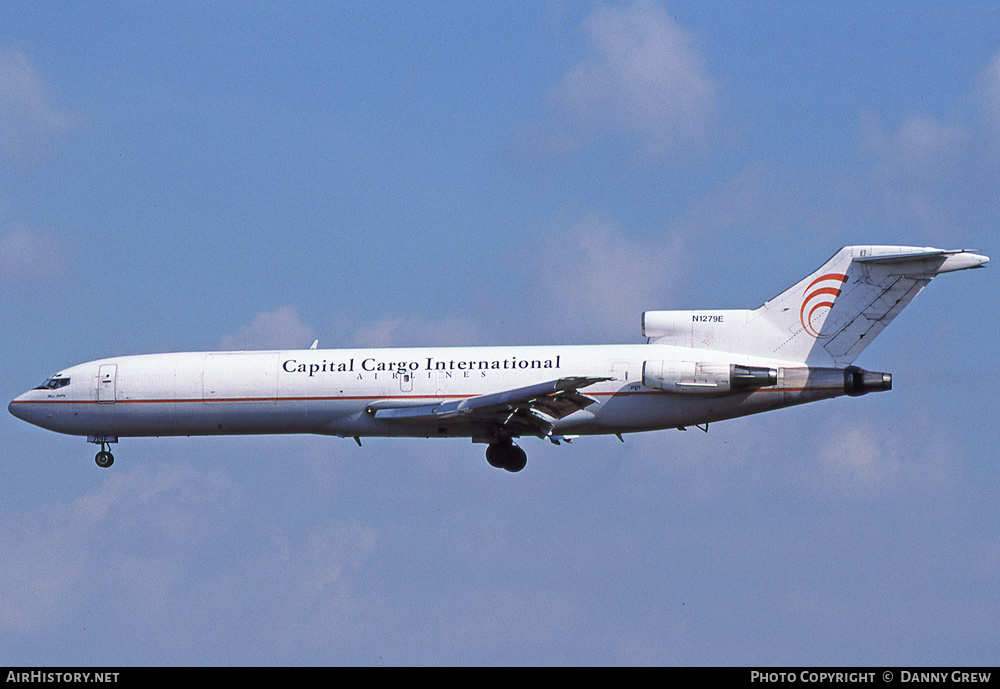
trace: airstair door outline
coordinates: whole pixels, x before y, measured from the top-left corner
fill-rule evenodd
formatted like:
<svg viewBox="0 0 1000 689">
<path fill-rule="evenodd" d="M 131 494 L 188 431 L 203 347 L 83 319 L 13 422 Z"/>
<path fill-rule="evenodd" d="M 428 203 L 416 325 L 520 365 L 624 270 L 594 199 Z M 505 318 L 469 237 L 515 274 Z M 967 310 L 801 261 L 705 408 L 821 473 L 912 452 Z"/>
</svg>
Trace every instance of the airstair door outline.
<svg viewBox="0 0 1000 689">
<path fill-rule="evenodd" d="M 612 378 L 616 381 L 623 383 L 629 382 L 629 373 L 630 361 L 619 360 L 614 362 L 613 361 L 612 372 Z"/>
</svg>

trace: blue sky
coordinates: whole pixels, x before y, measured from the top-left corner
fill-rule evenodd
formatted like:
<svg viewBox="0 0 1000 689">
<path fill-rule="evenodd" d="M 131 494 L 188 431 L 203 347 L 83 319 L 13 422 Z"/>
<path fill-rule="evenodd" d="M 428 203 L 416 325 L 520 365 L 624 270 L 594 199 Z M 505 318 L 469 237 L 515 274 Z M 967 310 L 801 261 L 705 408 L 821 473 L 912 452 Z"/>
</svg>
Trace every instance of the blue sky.
<svg viewBox="0 0 1000 689">
<path fill-rule="evenodd" d="M 132 3 L 98 8 L 63 2 L 9 6 L 0 30 L 0 294 L 3 397 L 9 400 L 65 365 L 118 354 L 225 348 L 385 345 L 637 342 L 644 308 L 752 308 L 809 273 L 846 243 L 914 244 L 995 251 L 1000 199 L 1000 14 L 991 8 L 910 5 L 639 2 L 474 5 L 469 3 L 287 4 Z M 583 439 L 566 448 L 528 439 L 529 466 L 517 476 L 493 470 L 468 441 L 348 440 L 320 437 L 129 439 L 118 445 L 112 471 L 96 469 L 91 445 L 1 417 L 0 664 L 994 664 L 1000 647 L 995 605 L 1000 582 L 996 400 L 997 280 L 989 269 L 937 279 L 857 361 L 894 374 L 894 391 L 715 424 L 710 431 Z"/>
</svg>

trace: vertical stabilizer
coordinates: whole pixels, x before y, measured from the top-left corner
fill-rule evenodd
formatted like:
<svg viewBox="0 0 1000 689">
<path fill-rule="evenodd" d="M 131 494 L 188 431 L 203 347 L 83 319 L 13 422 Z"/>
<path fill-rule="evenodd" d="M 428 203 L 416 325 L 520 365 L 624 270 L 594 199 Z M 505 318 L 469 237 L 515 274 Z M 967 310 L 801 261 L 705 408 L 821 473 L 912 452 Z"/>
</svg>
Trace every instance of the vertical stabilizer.
<svg viewBox="0 0 1000 689">
<path fill-rule="evenodd" d="M 804 363 L 815 366 L 845 366 L 851 364 L 861 352 L 935 276 L 941 273 L 984 266 L 989 258 L 964 250 L 944 250 L 927 247 L 886 246 L 848 246 L 839 251 L 816 271 L 755 310 L 707 312 L 646 312 L 643 321 L 645 334 L 654 342 L 735 352 Z"/>
</svg>

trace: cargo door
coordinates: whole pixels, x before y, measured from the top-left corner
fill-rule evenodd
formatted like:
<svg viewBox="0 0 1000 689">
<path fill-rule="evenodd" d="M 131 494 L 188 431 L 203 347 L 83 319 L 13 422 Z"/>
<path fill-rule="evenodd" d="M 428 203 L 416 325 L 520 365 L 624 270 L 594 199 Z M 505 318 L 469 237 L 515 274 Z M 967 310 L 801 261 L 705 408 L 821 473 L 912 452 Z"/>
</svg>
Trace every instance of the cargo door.
<svg viewBox="0 0 1000 689">
<path fill-rule="evenodd" d="M 203 372 L 203 399 L 206 403 L 213 402 L 244 403 L 277 403 L 277 375 L 279 364 L 279 354 L 275 352 L 235 352 L 233 353 L 210 353 L 206 355 Z"/>
</svg>

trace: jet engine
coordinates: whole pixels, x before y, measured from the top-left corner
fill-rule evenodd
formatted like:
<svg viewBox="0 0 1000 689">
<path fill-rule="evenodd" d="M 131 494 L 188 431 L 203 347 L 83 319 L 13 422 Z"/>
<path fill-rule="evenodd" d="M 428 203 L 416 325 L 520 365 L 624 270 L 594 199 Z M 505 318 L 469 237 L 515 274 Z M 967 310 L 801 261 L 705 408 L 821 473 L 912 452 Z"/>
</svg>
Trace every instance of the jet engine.
<svg viewBox="0 0 1000 689">
<path fill-rule="evenodd" d="M 715 393 L 749 390 L 762 387 L 776 385 L 778 381 L 778 370 L 773 368 L 748 366 L 732 364 L 682 361 L 647 361 L 643 363 L 642 381 L 645 386 L 671 392 L 698 394 Z"/>
<path fill-rule="evenodd" d="M 852 396 L 860 396 L 871 392 L 892 390 L 892 375 L 888 373 L 866 371 L 858 367 L 851 366 L 844 369 L 844 388 L 847 395 Z"/>
</svg>

